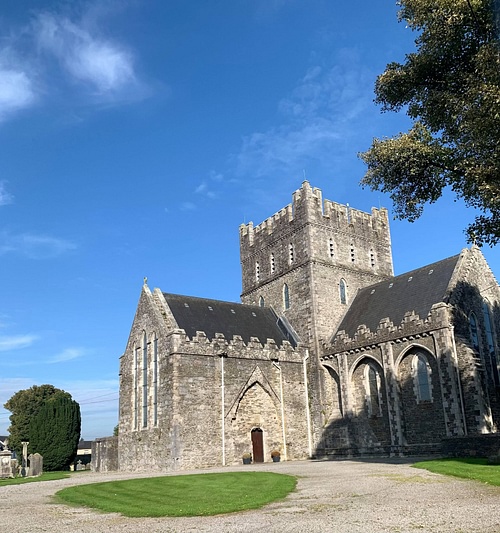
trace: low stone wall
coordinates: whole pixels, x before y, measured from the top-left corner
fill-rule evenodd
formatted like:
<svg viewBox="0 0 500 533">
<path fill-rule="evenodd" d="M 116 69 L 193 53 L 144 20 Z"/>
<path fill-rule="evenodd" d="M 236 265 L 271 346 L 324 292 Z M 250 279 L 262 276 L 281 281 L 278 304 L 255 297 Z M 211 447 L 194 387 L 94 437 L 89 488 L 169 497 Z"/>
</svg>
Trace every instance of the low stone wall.
<svg viewBox="0 0 500 533">
<path fill-rule="evenodd" d="M 486 434 L 484 435 L 479 435 L 463 437 L 446 438 L 442 440 L 442 452 L 445 457 L 488 457 L 493 455 L 497 455 L 500 451 L 500 434 Z"/>
<path fill-rule="evenodd" d="M 119 470 L 118 457 L 118 437 L 116 436 L 111 437 L 99 438 L 93 441 L 92 446 L 92 467 L 95 472 L 104 472 L 117 471 Z"/>
</svg>

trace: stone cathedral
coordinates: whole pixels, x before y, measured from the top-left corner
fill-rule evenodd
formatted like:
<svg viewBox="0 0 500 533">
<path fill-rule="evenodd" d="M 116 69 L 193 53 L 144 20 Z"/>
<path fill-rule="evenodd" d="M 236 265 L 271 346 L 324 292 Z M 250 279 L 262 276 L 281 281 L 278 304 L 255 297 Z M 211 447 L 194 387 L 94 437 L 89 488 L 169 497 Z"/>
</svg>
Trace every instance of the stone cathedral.
<svg viewBox="0 0 500 533">
<path fill-rule="evenodd" d="M 271 461 L 271 451 L 278 450 L 282 460 L 409 454 L 451 454 L 463 447 L 498 446 L 500 421 L 500 348 L 500 288 L 478 247 L 463 250 L 457 255 L 394 277 L 387 210 L 374 208 L 369 214 L 322 198 L 322 192 L 305 182 L 293 195 L 292 203 L 258 225 L 244 224 L 239 229 L 242 272 L 242 304 L 174 294 L 143 286 L 126 349 L 120 360 L 120 399 L 116 465 L 120 470 L 175 470 L 241 463 L 242 454 L 251 453 L 254 462 Z M 96 448 L 97 470 L 109 469 L 104 460 L 105 438 Z"/>
</svg>

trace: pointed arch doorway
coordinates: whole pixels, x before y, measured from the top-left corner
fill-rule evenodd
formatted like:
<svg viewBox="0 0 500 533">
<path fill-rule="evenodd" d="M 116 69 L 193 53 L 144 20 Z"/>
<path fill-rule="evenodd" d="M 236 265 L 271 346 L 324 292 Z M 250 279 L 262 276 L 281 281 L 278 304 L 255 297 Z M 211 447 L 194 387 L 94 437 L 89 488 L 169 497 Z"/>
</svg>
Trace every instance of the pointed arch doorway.
<svg viewBox="0 0 500 533">
<path fill-rule="evenodd" d="M 263 437 L 263 433 L 262 429 L 258 428 L 254 428 L 251 432 L 252 446 L 252 454 L 254 463 L 264 463 Z"/>
</svg>

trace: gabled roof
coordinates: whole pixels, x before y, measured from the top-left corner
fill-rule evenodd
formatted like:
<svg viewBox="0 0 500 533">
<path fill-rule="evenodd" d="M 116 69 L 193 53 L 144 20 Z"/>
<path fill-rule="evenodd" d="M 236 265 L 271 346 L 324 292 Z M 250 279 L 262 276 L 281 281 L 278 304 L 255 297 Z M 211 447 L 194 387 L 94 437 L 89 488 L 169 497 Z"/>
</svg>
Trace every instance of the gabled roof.
<svg viewBox="0 0 500 533">
<path fill-rule="evenodd" d="M 187 296 L 162 293 L 179 327 L 185 331 L 188 337 L 193 338 L 198 330 L 204 332 L 209 340 L 213 339 L 216 333 L 222 333 L 227 340 L 231 340 L 235 335 L 239 335 L 245 343 L 249 342 L 251 337 L 257 337 L 263 346 L 269 339 L 273 339 L 280 347 L 284 341 L 288 339 L 278 324 L 278 318 L 271 308 L 262 307 Z"/>
<path fill-rule="evenodd" d="M 376 331 L 380 320 L 388 318 L 397 326 L 403 321 L 405 313 L 414 311 L 421 318 L 426 318 L 433 304 L 447 300 L 447 290 L 459 259 L 460 255 L 451 257 L 375 284 L 362 289 L 358 292 L 339 326 L 338 331 L 344 330 L 349 336 L 353 337 L 359 325 L 366 325 L 372 332 Z"/>
</svg>

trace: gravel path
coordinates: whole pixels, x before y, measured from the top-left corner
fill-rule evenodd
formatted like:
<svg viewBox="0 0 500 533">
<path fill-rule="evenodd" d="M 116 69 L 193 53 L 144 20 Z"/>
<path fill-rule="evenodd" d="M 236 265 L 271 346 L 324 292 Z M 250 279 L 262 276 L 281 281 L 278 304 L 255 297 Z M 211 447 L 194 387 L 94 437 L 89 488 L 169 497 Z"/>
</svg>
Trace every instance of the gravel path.
<svg viewBox="0 0 500 533">
<path fill-rule="evenodd" d="M 115 473 L 107 474 L 81 474 L 65 480 L 0 487 L 0 523 L 3 531 L 10 533 L 104 533 L 229 532 L 290 533 L 337 532 L 360 533 L 453 532 L 457 533 L 486 532 L 500 532 L 500 489 L 475 482 L 454 479 L 415 469 L 403 461 L 345 461 L 325 462 L 306 461 L 233 467 L 205 470 L 212 472 L 245 469 L 272 471 L 299 476 L 297 490 L 283 501 L 271 504 L 259 510 L 212 517 L 131 519 L 115 514 L 105 514 L 53 503 L 51 496 L 58 490 L 71 485 L 136 477 L 141 475 Z"/>
</svg>

